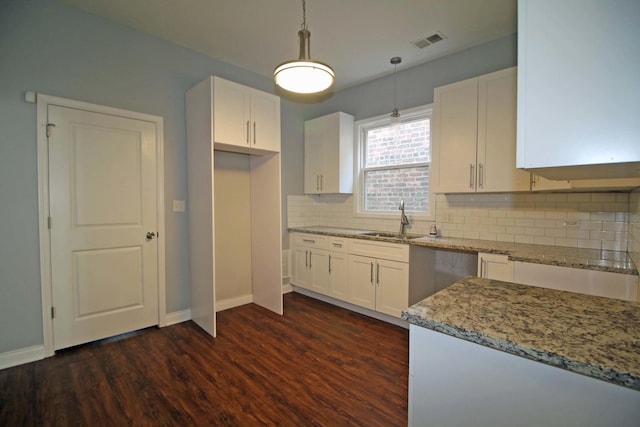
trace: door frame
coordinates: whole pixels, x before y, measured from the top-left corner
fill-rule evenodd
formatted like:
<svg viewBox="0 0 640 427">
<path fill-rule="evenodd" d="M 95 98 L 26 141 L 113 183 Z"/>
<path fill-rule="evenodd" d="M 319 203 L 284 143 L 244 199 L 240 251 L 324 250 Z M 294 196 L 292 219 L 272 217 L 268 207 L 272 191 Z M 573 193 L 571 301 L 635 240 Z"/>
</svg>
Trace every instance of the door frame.
<svg viewBox="0 0 640 427">
<path fill-rule="evenodd" d="M 50 208 L 49 201 L 49 162 L 47 133 L 47 114 L 48 106 L 52 105 L 144 121 L 154 123 L 156 127 L 156 153 L 157 165 L 156 169 L 157 207 L 157 230 L 159 234 L 157 255 L 158 299 L 158 327 L 166 326 L 165 252 L 164 185 L 164 157 L 163 118 L 158 116 L 46 95 L 37 93 L 37 144 L 38 178 L 39 241 L 40 253 L 40 267 L 44 357 L 54 356 L 53 323 L 51 316 L 52 298 L 51 256 L 51 240 L 48 224 L 48 220 Z"/>
</svg>

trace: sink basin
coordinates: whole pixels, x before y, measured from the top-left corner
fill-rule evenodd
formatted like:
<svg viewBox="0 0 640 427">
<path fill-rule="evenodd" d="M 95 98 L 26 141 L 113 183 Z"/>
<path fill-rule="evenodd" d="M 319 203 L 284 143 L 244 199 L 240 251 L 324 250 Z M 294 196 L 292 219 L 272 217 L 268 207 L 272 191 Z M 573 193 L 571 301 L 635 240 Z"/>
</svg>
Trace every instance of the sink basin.
<svg viewBox="0 0 640 427">
<path fill-rule="evenodd" d="M 400 235 L 399 233 L 387 232 L 381 232 L 374 231 L 370 232 L 365 232 L 360 235 L 369 236 L 383 238 L 406 239 L 404 240 L 419 238 L 424 236 L 422 235 L 412 234 L 408 234 Z"/>
</svg>

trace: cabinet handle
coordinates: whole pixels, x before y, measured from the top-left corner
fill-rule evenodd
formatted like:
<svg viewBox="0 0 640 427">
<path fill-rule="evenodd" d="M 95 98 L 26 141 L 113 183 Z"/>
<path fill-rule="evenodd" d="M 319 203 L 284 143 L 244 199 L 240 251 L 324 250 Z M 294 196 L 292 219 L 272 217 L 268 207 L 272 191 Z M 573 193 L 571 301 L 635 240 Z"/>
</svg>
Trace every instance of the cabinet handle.
<svg viewBox="0 0 640 427">
<path fill-rule="evenodd" d="M 250 122 L 251 121 L 247 120 L 246 125 L 246 143 L 249 144 L 250 140 Z"/>
<path fill-rule="evenodd" d="M 254 120 L 253 125 L 253 143 L 255 146 L 256 142 L 256 123 Z"/>
<path fill-rule="evenodd" d="M 484 276 L 484 259 L 481 258 L 480 263 L 480 277 L 483 278 Z"/>
<path fill-rule="evenodd" d="M 332 268 L 331 265 L 332 259 L 331 255 L 329 255 L 328 262 L 328 272 L 330 273 L 332 272 Z"/>
<path fill-rule="evenodd" d="M 312 266 L 312 251 L 309 251 L 309 267 L 311 270 Z"/>
<path fill-rule="evenodd" d="M 474 187 L 474 172 L 475 166 L 472 164 L 470 164 L 470 188 L 473 189 Z"/>
<path fill-rule="evenodd" d="M 479 187 L 482 188 L 483 188 L 484 176 L 483 178 L 484 172 L 484 167 L 482 163 L 479 163 L 479 174 L 478 178 L 479 182 Z"/>
<path fill-rule="evenodd" d="M 376 264 L 376 283 L 379 287 L 380 275 L 380 266 L 377 262 Z"/>
<path fill-rule="evenodd" d="M 530 175 L 530 190 L 533 190 L 535 187 L 536 183 L 535 178 L 535 176 L 532 172 Z"/>
<path fill-rule="evenodd" d="M 320 178 L 320 190 L 323 190 L 323 176 L 321 173 Z"/>
<path fill-rule="evenodd" d="M 316 188 L 318 192 L 320 190 L 320 186 L 319 181 L 320 177 L 318 174 L 316 177 Z"/>
<path fill-rule="evenodd" d="M 308 256 L 309 251 L 305 251 L 305 268 L 308 268 L 309 267 Z"/>
<path fill-rule="evenodd" d="M 332 243 L 332 246 L 336 248 L 342 248 L 343 245 L 340 243 Z"/>
<path fill-rule="evenodd" d="M 370 281 L 373 286 L 374 281 L 373 280 L 373 262 L 371 262 L 370 265 Z"/>
<path fill-rule="evenodd" d="M 315 240 L 309 239 L 304 239 L 302 240 L 304 243 L 315 244 Z"/>
</svg>

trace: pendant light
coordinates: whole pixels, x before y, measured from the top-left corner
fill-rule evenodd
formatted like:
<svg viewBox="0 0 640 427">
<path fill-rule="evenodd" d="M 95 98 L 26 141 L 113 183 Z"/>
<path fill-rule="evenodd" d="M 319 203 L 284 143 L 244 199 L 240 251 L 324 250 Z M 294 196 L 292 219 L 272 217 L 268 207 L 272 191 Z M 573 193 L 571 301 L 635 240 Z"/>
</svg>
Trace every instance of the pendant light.
<svg viewBox="0 0 640 427">
<path fill-rule="evenodd" d="M 277 66 L 274 71 L 274 80 L 276 85 L 287 91 L 304 94 L 310 94 L 325 91 L 333 85 L 335 77 L 335 73 L 331 67 L 323 63 L 311 60 L 310 57 L 310 33 L 307 28 L 306 21 L 306 1 L 303 0 L 303 20 L 300 31 L 298 32 L 299 42 L 299 59 L 283 63 Z"/>
<path fill-rule="evenodd" d="M 396 100 L 397 96 L 397 65 L 401 63 L 401 57 L 392 57 L 389 62 L 394 65 L 394 108 L 390 115 L 392 124 L 399 124 L 400 120 L 400 114 L 397 108 L 397 104 Z"/>
</svg>

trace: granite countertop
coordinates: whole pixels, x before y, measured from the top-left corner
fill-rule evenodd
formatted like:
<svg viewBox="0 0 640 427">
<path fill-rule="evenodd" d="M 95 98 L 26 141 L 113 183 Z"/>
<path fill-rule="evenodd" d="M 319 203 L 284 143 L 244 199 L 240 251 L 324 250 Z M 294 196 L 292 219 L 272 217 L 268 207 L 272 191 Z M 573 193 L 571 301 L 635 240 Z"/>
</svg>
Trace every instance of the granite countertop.
<svg viewBox="0 0 640 427">
<path fill-rule="evenodd" d="M 402 318 L 410 323 L 498 350 L 613 383 L 640 391 L 640 304 L 632 302 L 477 278 L 469 278 L 460 281 L 408 308 L 402 314 Z"/>
<path fill-rule="evenodd" d="M 362 230 L 354 229 L 316 226 L 309 227 L 290 228 L 289 231 L 342 237 L 394 242 L 445 250 L 452 250 L 466 252 L 483 252 L 508 255 L 511 260 L 542 264 L 619 273 L 625 274 L 638 275 L 638 270 L 631 257 L 627 252 L 540 245 L 457 238 L 427 237 L 419 237 L 415 235 L 407 235 L 411 238 L 380 237 L 365 235 L 373 230 Z M 637 258 L 635 262 L 640 262 Z"/>
</svg>

